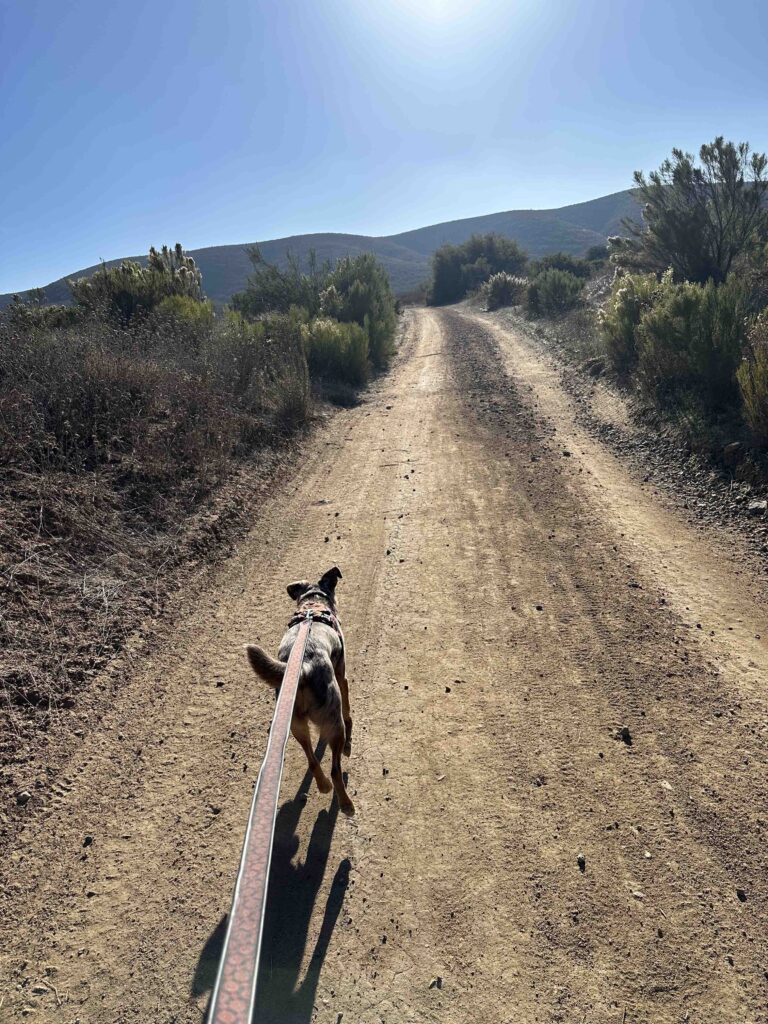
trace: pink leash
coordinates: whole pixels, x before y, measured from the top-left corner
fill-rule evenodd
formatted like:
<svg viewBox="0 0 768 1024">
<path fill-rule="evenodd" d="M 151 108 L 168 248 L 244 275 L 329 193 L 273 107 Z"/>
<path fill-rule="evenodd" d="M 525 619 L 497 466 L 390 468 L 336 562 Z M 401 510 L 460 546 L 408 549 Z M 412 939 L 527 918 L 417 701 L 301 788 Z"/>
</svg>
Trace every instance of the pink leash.
<svg viewBox="0 0 768 1024">
<path fill-rule="evenodd" d="M 310 611 L 302 621 L 288 660 L 277 700 L 265 755 L 255 787 L 221 960 L 208 1015 L 208 1024 L 251 1024 L 254 1007 L 276 816 L 286 745 L 307 642 L 312 622 Z"/>
</svg>

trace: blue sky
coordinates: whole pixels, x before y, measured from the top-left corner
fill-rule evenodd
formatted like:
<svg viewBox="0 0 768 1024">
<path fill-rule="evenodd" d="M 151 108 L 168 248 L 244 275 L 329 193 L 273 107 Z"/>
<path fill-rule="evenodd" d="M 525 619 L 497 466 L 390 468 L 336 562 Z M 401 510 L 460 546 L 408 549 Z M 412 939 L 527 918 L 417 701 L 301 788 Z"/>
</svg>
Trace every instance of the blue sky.
<svg viewBox="0 0 768 1024">
<path fill-rule="evenodd" d="M 718 134 L 768 150 L 768 3 L 655 0 L 217 0 L 0 0 L 0 293 L 40 285 L 100 260 L 145 252 L 151 244 L 180 241 L 188 248 L 331 230 L 384 235 L 443 220 L 507 209 L 554 207 L 629 187 L 634 168 L 652 169 L 676 146 L 694 150 Z"/>
</svg>

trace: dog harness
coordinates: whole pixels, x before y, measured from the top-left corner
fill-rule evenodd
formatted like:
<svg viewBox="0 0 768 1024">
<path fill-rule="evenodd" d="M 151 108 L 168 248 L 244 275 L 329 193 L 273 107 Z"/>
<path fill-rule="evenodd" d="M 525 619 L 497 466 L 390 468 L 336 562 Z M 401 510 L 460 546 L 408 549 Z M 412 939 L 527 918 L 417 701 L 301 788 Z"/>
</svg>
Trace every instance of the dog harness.
<svg viewBox="0 0 768 1024">
<path fill-rule="evenodd" d="M 313 622 L 320 622 L 332 628 L 337 634 L 344 649 L 344 638 L 339 619 L 336 615 L 327 605 L 313 601 L 308 601 L 301 606 L 291 618 L 288 623 L 289 627 L 298 625 L 310 615 Z"/>
</svg>

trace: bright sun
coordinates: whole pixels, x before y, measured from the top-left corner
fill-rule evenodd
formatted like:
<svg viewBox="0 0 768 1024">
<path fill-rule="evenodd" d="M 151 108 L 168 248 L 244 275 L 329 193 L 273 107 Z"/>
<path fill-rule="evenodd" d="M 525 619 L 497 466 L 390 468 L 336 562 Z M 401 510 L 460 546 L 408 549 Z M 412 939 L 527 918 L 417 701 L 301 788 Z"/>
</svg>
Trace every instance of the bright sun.
<svg viewBox="0 0 768 1024">
<path fill-rule="evenodd" d="M 464 0 L 394 0 L 394 6 L 414 19 L 431 23 L 443 22 L 456 20 L 471 14 L 473 6 Z"/>
</svg>

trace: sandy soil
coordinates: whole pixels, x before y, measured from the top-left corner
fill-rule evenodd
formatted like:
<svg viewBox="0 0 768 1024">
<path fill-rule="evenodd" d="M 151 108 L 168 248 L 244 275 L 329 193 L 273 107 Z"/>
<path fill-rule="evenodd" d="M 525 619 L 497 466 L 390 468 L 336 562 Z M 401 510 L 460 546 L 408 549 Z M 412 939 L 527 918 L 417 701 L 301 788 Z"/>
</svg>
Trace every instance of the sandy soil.
<svg viewBox="0 0 768 1024">
<path fill-rule="evenodd" d="M 348 777 L 358 816 L 348 821 L 308 782 L 299 746 L 289 743 L 260 984 L 259 1021 L 330 1024 L 512 1022 L 757 1024 L 768 1020 L 767 645 L 763 594 L 738 544 L 692 530 L 582 429 L 555 375 L 524 338 L 457 310 L 414 310 L 397 365 L 360 407 L 340 414 L 311 444 L 301 470 L 262 508 L 251 533 L 159 649 L 141 665 L 97 730 L 86 736 L 46 807 L 34 800 L 14 851 L 3 866 L 0 1021 L 198 1023 L 204 1014 L 273 700 L 247 669 L 241 645 L 255 639 L 275 648 L 290 610 L 284 584 L 338 562 L 345 576 L 339 587 L 356 724 Z"/>
</svg>

